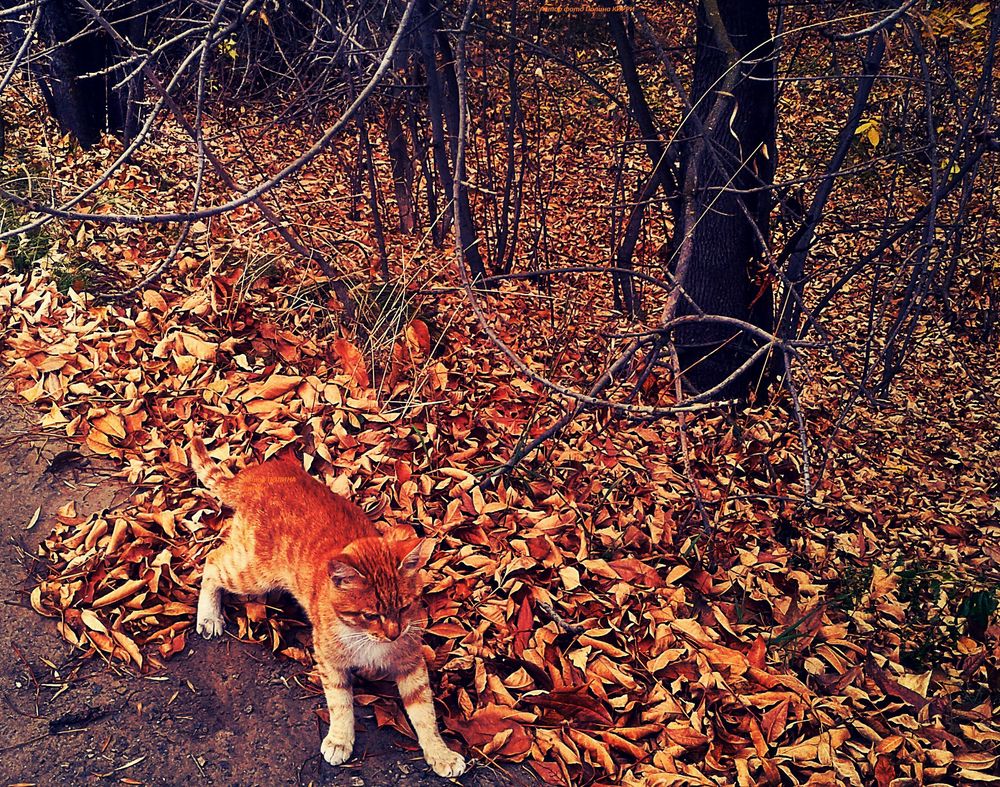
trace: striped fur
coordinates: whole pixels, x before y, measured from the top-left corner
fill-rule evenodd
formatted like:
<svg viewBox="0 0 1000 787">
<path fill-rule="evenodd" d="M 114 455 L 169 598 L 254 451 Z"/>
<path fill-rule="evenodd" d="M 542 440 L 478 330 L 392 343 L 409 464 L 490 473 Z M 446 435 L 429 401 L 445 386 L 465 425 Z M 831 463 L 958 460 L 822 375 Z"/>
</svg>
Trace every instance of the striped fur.
<svg viewBox="0 0 1000 787">
<path fill-rule="evenodd" d="M 206 560 L 198 606 L 197 631 L 207 639 L 223 634 L 222 593 L 259 594 L 278 587 L 290 591 L 306 611 L 312 624 L 317 672 L 322 681 L 330 716 L 330 728 L 320 747 L 325 760 L 336 766 L 350 758 L 354 741 L 354 720 L 351 678 L 354 671 L 379 673 L 394 677 L 428 765 L 440 776 L 456 777 L 467 767 L 462 756 L 447 747 L 438 729 L 427 668 L 422 655 L 420 632 L 426 618 L 420 598 L 421 584 L 419 573 L 434 546 L 431 541 L 380 534 L 362 510 L 308 475 L 296 460 L 284 458 L 249 467 L 231 478 L 212 461 L 203 443 L 195 438 L 190 445 L 191 464 L 201 482 L 235 512 L 225 542 L 211 553 Z"/>
</svg>

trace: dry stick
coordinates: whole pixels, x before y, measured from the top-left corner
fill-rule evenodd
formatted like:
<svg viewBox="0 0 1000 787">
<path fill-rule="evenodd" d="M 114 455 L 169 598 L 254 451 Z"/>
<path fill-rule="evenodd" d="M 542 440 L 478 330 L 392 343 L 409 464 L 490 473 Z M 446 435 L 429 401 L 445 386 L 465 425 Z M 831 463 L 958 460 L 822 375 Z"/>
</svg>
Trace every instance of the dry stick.
<svg viewBox="0 0 1000 787">
<path fill-rule="evenodd" d="M 794 415 L 796 419 L 802 453 L 802 462 L 803 496 L 806 502 L 811 501 L 812 494 L 811 477 L 811 457 L 808 440 L 805 419 L 800 403 L 798 391 L 792 375 L 792 359 L 786 350 L 785 355 L 785 377 L 787 381 L 787 388 L 792 399 Z"/>
<path fill-rule="evenodd" d="M 527 456 L 546 441 L 559 433 L 579 414 L 590 408 L 577 399 L 564 414 L 540 435 L 527 444 L 515 450 L 506 463 L 487 477 L 483 483 L 491 487 L 500 477 L 509 473 Z M 597 397 L 615 380 L 615 376 L 639 348 L 641 342 L 640 338 L 635 338 L 612 366 L 601 375 L 588 392 L 588 396 Z"/>
<path fill-rule="evenodd" d="M 197 132 L 198 164 L 192 199 L 192 209 L 197 209 L 204 183 L 206 152 L 201 117 L 205 91 L 208 46 L 202 48 L 199 66 L 196 113 L 194 126 Z M 159 279 L 175 260 L 191 231 L 192 223 L 183 223 L 180 235 L 164 260 L 153 268 L 147 275 L 131 286 L 119 292 L 98 296 L 97 300 L 121 300 L 147 288 Z M 218 23 L 226 5 L 226 0 L 221 0 L 211 21 L 207 27 L 208 32 Z"/>
<path fill-rule="evenodd" d="M 41 14 L 41 5 L 36 10 L 29 26 L 25 31 L 24 36 L 24 40 L 12 60 L 8 69 L 0 83 L 0 95 L 7 86 L 29 49 L 39 23 Z"/>
<path fill-rule="evenodd" d="M 887 391 L 892 379 L 902 367 L 911 337 L 923 308 L 923 304 L 933 272 L 931 265 L 938 222 L 939 202 L 932 200 L 933 205 L 924 228 L 923 240 L 916 248 L 914 256 L 920 255 L 912 264 L 900 266 L 900 279 L 906 267 L 911 268 L 910 279 L 901 297 L 902 302 L 890 328 L 883 339 L 882 364 L 882 378 L 877 390 L 883 393 Z M 924 79 L 928 141 L 928 169 L 930 181 L 930 192 L 935 194 L 939 181 L 940 164 L 938 152 L 938 141 L 932 109 L 933 103 L 925 50 L 915 37 L 915 47 L 919 56 Z M 890 306 L 888 297 L 884 302 L 878 319 L 881 323 Z M 900 332 L 904 334 L 902 340 L 896 347 Z M 910 317 L 914 309 L 915 315 Z"/>
<path fill-rule="evenodd" d="M 540 609 L 564 632 L 576 636 L 586 633 L 587 629 L 584 625 L 569 622 L 548 603 L 543 601 L 537 601 L 535 605 Z"/>
<path fill-rule="evenodd" d="M 388 282 L 391 276 L 383 222 L 378 199 L 379 193 L 377 175 L 366 115 L 366 110 L 362 109 L 358 114 L 357 121 L 361 147 L 365 157 L 368 179 L 369 203 L 379 256 L 380 271 L 384 282 Z"/>
<path fill-rule="evenodd" d="M 28 0 L 27 2 L 1 10 L 0 11 L 0 20 L 10 17 L 12 18 L 21 12 L 29 10 L 34 10 L 38 5 L 38 0 Z"/>
<path fill-rule="evenodd" d="M 603 273 L 608 271 L 630 275 L 669 292 L 676 286 L 676 282 L 667 282 L 657 277 L 638 271 L 614 267 L 591 265 L 577 265 L 543 269 L 520 273 L 512 273 L 493 275 L 484 279 L 484 285 L 491 285 L 499 282 L 521 280 L 561 274 L 576 273 Z M 669 271 L 665 274 L 670 277 Z"/>
<path fill-rule="evenodd" d="M 795 334 L 801 314 L 800 307 L 791 295 L 800 296 L 805 274 L 806 259 L 821 217 L 831 194 L 840 169 L 849 151 L 881 66 L 886 46 L 884 38 L 879 36 L 870 40 L 864 62 L 864 73 L 859 82 L 852 107 L 840 133 L 837 149 L 827 165 L 825 175 L 816 192 L 802 224 L 787 245 L 785 252 L 779 255 L 777 262 L 779 268 L 786 257 L 789 261 L 786 274 L 789 281 L 786 298 L 779 309 L 777 320 L 779 332 L 790 336 Z"/>
<path fill-rule="evenodd" d="M 865 28 L 848 33 L 825 33 L 824 35 L 831 40 L 842 41 L 846 41 L 856 39 L 882 30 L 892 25 L 915 4 L 918 0 L 907 0 L 902 5 L 880 20 Z"/>
</svg>

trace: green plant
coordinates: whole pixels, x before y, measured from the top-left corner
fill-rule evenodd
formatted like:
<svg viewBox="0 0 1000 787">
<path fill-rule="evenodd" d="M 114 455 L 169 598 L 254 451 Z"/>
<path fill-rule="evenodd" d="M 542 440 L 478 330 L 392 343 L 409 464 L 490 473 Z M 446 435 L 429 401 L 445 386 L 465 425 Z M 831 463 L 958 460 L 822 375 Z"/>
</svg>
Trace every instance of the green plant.
<svg viewBox="0 0 1000 787">
<path fill-rule="evenodd" d="M 983 642 L 992 616 L 1000 606 L 1000 588 L 995 581 L 984 577 L 960 577 L 933 564 L 914 559 L 902 565 L 898 571 L 899 583 L 899 600 L 906 605 L 904 624 L 905 636 L 900 648 L 900 660 L 904 666 L 917 670 L 929 669 L 946 654 L 954 652 L 954 643 L 964 635 Z"/>
<path fill-rule="evenodd" d="M 11 260 L 15 274 L 25 274 L 37 266 L 38 261 L 45 257 L 52 245 L 52 240 L 48 233 L 42 228 L 37 228 L 12 237 L 6 240 L 7 250 L 7 257 Z M 0 233 L 7 232 L 21 225 L 24 221 L 12 205 L 0 202 Z"/>
</svg>

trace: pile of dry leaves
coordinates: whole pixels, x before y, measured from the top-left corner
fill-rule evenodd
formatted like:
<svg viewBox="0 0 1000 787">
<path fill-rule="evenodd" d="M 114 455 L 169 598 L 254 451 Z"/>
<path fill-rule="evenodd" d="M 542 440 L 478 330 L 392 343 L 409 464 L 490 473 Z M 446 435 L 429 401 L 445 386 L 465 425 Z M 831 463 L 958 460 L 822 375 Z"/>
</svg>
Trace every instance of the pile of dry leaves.
<svg viewBox="0 0 1000 787">
<path fill-rule="evenodd" d="M 989 598 L 1000 571 L 996 468 L 1000 463 L 996 388 L 973 388 L 962 367 L 962 343 L 927 331 L 923 374 L 905 382 L 892 406 L 837 424 L 830 405 L 846 394 L 835 379 L 816 379 L 803 394 L 812 437 L 826 466 L 811 505 L 800 505 L 801 449 L 787 413 L 777 405 L 741 416 L 705 415 L 687 425 L 688 479 L 676 422 L 635 425 L 585 417 L 493 490 L 478 482 L 544 426 L 552 405 L 478 336 L 459 294 L 440 294 L 437 311 L 453 315 L 445 330 L 434 315 L 409 319 L 379 369 L 355 343 L 321 335 L 322 294 L 293 311 L 276 307 L 271 286 L 248 284 L 243 269 L 215 272 L 191 258 L 134 306 L 93 305 L 77 294 L 61 295 L 45 277 L 8 277 L 0 286 L 2 358 L 18 395 L 38 408 L 42 426 L 118 462 L 137 491 L 125 507 L 83 519 L 69 505 L 60 511 L 41 550 L 51 569 L 31 595 L 32 605 L 78 648 L 150 671 L 187 647 L 202 561 L 217 536 L 223 514 L 194 481 L 184 447 L 194 434 L 204 434 L 215 457 L 236 467 L 292 445 L 312 472 L 358 502 L 384 526 L 407 523 L 440 540 L 430 568 L 428 631 L 445 724 L 477 758 L 525 761 L 547 782 L 648 784 L 941 783 L 998 781 L 998 633 Z M 281 597 L 232 601 L 235 633 L 309 665 L 309 630 Z M 397 701 L 362 689 L 359 700 L 374 704 L 379 722 L 408 729 Z M 499 325 L 515 320 L 523 305 L 513 287 L 491 302 Z M 301 289 L 309 274 L 290 268 L 280 274 Z M 542 371 L 544 353 L 521 347 Z"/>
</svg>

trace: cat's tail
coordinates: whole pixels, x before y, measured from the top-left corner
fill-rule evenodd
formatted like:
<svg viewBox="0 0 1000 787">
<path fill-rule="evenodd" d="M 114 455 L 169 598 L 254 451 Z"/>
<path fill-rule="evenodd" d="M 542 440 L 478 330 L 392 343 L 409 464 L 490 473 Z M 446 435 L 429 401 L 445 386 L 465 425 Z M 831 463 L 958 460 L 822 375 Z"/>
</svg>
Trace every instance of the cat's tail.
<svg viewBox="0 0 1000 787">
<path fill-rule="evenodd" d="M 228 497 L 227 493 L 233 479 L 211 458 L 203 441 L 198 437 L 194 437 L 191 442 L 189 448 L 192 468 L 201 483 L 221 500 L 226 503 Z"/>
</svg>

